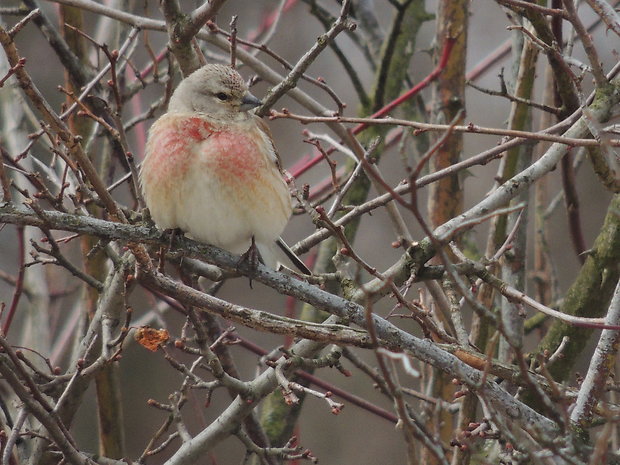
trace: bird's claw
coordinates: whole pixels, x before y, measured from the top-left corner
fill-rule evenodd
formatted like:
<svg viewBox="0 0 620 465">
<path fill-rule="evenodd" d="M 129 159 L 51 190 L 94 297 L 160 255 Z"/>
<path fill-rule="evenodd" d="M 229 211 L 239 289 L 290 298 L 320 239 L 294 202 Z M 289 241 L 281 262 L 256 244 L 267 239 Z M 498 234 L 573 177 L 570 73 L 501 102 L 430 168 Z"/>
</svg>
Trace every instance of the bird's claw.
<svg viewBox="0 0 620 465">
<path fill-rule="evenodd" d="M 263 262 L 262 261 L 259 250 L 257 248 L 254 236 L 252 236 L 251 240 L 251 244 L 247 251 L 242 254 L 237 264 L 237 269 L 247 266 L 250 272 L 249 281 L 250 288 L 252 288 L 252 279 L 251 274 L 257 271 L 259 263 Z"/>
</svg>

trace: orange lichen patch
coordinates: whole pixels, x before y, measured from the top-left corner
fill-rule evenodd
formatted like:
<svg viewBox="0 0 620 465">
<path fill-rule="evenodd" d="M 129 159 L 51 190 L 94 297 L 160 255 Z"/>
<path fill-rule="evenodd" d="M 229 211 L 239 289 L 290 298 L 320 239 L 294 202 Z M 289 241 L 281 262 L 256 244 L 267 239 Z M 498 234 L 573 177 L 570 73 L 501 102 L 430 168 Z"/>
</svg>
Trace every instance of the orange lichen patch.
<svg viewBox="0 0 620 465">
<path fill-rule="evenodd" d="M 164 329 L 157 330 L 148 326 L 144 326 L 137 329 L 135 333 L 134 338 L 138 343 L 147 349 L 154 352 L 162 345 L 166 343 L 169 340 L 170 336 L 168 331 Z"/>
<path fill-rule="evenodd" d="M 468 365 L 479 370 L 484 370 L 486 367 L 487 361 L 482 357 L 463 350 L 456 350 L 454 353 L 455 356 Z"/>
</svg>

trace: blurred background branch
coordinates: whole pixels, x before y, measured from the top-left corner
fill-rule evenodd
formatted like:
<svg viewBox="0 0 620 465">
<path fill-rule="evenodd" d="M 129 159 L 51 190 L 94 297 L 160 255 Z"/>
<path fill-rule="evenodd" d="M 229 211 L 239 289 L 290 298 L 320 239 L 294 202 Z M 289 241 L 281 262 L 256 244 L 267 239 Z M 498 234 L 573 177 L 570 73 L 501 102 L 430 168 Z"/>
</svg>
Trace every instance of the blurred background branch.
<svg viewBox="0 0 620 465">
<path fill-rule="evenodd" d="M 487 3 L 354 0 L 175 1 L 8 0 L 0 9 L 0 180 L 2 195 L 0 210 L 0 446 L 2 464 L 239 463 L 278 464 L 302 462 L 447 464 L 619 462 L 620 443 L 618 386 L 615 381 L 618 286 L 620 279 L 620 165 L 615 117 L 620 100 L 619 63 L 608 35 L 620 30 L 616 5 L 600 0 L 577 3 L 555 0 L 548 5 L 506 0 Z M 290 183 L 296 213 L 285 234 L 313 271 L 312 277 L 252 266 L 226 251 L 157 229 L 143 206 L 138 177 L 150 123 L 163 112 L 178 81 L 206 63 L 234 64 L 263 102 L 257 113 L 269 124 Z"/>
</svg>

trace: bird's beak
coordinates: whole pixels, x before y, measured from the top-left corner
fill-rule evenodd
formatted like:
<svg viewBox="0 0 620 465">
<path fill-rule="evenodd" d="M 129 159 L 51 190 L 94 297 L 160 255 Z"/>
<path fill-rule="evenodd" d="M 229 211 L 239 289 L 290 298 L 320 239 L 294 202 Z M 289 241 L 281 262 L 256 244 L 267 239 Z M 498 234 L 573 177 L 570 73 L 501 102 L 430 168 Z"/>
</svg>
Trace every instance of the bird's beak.
<svg viewBox="0 0 620 465">
<path fill-rule="evenodd" d="M 252 94 L 248 92 L 249 93 L 246 93 L 241 102 L 240 110 L 243 111 L 248 111 L 262 104 L 261 100 L 256 97 Z"/>
</svg>

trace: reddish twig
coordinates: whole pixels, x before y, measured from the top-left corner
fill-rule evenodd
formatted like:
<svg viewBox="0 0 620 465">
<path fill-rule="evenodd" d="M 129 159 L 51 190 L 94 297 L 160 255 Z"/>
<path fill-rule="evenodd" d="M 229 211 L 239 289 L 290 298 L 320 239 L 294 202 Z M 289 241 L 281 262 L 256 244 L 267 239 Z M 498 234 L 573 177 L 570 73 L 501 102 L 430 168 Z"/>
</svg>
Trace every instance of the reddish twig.
<svg viewBox="0 0 620 465">
<path fill-rule="evenodd" d="M 138 79 L 142 81 L 150 74 L 153 73 L 154 76 L 157 76 L 157 68 L 159 63 L 165 59 L 168 55 L 169 51 L 167 47 L 162 48 L 159 53 L 155 55 L 150 45 L 149 41 L 145 38 L 145 48 L 151 59 L 151 61 L 137 76 Z"/>
<path fill-rule="evenodd" d="M 21 225 L 17 226 L 18 244 L 18 264 L 19 270 L 12 299 L 5 322 L 2 328 L 2 334 L 5 338 L 10 328 L 13 319 L 21 296 L 23 291 L 25 268 L 25 245 L 24 226 Z"/>
<path fill-rule="evenodd" d="M 380 118 L 384 116 L 401 104 L 416 95 L 438 77 L 446 66 L 453 47 L 455 43 L 456 39 L 452 38 L 447 38 L 446 43 L 441 56 L 439 62 L 433 71 L 429 75 L 408 91 L 385 106 L 369 117 L 373 119 Z M 353 133 L 357 134 L 368 127 L 368 123 L 364 124 L 361 124 L 353 129 Z"/>
<path fill-rule="evenodd" d="M 370 116 L 371 119 L 381 118 L 409 99 L 416 95 L 438 77 L 447 64 L 451 52 L 455 42 L 454 38 L 448 38 L 438 63 L 434 70 L 416 85 L 402 95 L 391 102 Z M 293 177 L 297 178 L 317 164 L 323 159 L 323 154 L 319 154 L 314 157 L 300 166 L 293 166 L 290 171 Z M 352 134 L 358 134 L 369 126 L 369 122 L 362 122 L 352 129 Z M 335 150 L 331 149 L 328 153 L 331 153 Z"/>
<path fill-rule="evenodd" d="M 450 130 L 454 132 L 502 136 L 515 139 L 525 139 L 542 142 L 553 142 L 575 147 L 599 147 L 602 143 L 596 139 L 566 137 L 554 133 L 561 128 L 557 125 L 537 132 L 479 126 L 471 122 L 466 125 L 455 125 L 427 123 L 386 117 L 378 119 L 347 117 L 333 116 L 335 117 L 307 116 L 291 113 L 287 111 L 283 112 L 271 111 L 271 119 L 278 119 L 283 118 L 295 120 L 305 124 L 339 122 L 340 123 L 364 123 L 370 126 L 377 125 L 400 126 L 414 128 L 414 135 L 429 131 L 443 131 Z M 605 143 L 611 146 L 620 146 L 620 139 L 609 139 Z"/>
<path fill-rule="evenodd" d="M 297 0 L 286 0 L 286 2 L 281 9 L 278 8 L 266 15 L 264 19 L 258 28 L 252 31 L 248 34 L 249 40 L 254 41 L 270 28 L 277 22 L 282 13 L 284 13 L 293 7 L 297 2 Z"/>
</svg>

